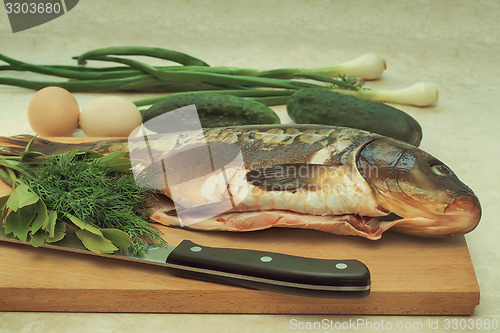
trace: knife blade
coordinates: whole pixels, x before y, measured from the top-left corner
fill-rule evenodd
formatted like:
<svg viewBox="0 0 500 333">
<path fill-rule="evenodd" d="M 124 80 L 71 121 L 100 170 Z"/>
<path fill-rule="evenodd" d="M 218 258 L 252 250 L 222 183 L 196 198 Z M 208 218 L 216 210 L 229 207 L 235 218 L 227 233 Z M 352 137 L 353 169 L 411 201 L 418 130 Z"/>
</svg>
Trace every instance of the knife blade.
<svg viewBox="0 0 500 333">
<path fill-rule="evenodd" d="M 167 267 L 174 275 L 249 288 L 303 296 L 329 298 L 362 298 L 369 295 L 371 283 L 370 273 L 366 265 L 356 259 L 336 260 L 310 258 L 279 253 L 245 249 L 210 247 L 197 244 L 189 240 L 183 240 L 178 246 L 164 245 L 150 246 L 142 256 L 121 253 L 109 254 L 97 254 L 85 249 L 75 234 L 68 234 L 63 240 L 54 243 L 41 245 L 41 247 L 77 253 L 130 261 Z M 0 241 L 30 245 L 10 235 L 6 235 L 2 227 L 0 227 Z"/>
</svg>

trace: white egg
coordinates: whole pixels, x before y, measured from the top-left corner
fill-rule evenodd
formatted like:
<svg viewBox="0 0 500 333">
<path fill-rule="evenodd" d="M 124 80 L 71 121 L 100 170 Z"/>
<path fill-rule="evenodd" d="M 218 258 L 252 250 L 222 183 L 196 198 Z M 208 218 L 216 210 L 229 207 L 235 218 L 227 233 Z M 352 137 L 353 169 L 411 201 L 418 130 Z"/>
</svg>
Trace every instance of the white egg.
<svg viewBox="0 0 500 333">
<path fill-rule="evenodd" d="M 28 106 L 27 114 L 29 123 L 32 128 L 37 134 L 42 136 L 57 137 L 71 136 L 76 129 L 78 124 L 79 114 L 79 107 L 77 102 L 73 95 L 68 91 L 62 88 L 54 86 L 50 86 L 42 89 L 35 93 Z"/>
<path fill-rule="evenodd" d="M 80 116 L 80 127 L 87 136 L 98 137 L 128 137 L 134 129 L 135 129 L 141 124 L 142 118 L 139 109 L 130 101 L 124 98 L 116 96 L 106 96 L 94 100 L 84 106 L 81 111 Z"/>
</svg>

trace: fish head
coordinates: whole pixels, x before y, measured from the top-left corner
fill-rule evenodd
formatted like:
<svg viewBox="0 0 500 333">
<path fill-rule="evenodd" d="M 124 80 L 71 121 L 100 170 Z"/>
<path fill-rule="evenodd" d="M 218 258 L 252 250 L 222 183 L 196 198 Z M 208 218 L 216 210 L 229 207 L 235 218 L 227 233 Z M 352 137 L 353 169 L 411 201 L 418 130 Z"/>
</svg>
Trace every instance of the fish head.
<svg viewBox="0 0 500 333">
<path fill-rule="evenodd" d="M 400 217 L 394 224 L 392 229 L 399 232 L 427 237 L 464 234 L 474 229 L 479 222 L 481 214 L 481 207 L 478 199 L 471 189 L 463 183 L 447 165 L 429 154 L 411 145 L 386 138 L 379 138 L 367 143 L 358 154 L 356 161 L 358 170 L 366 181 L 370 184 L 383 209 Z"/>
</svg>

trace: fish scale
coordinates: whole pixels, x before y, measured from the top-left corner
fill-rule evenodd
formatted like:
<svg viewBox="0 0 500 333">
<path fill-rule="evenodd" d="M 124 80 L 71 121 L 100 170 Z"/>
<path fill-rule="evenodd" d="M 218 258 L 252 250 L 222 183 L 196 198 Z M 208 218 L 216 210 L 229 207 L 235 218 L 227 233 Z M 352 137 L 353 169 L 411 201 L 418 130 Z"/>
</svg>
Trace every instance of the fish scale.
<svg viewBox="0 0 500 333">
<path fill-rule="evenodd" d="M 325 187 L 316 191 L 303 190 L 291 191 L 264 191 L 249 185 L 248 195 L 231 211 L 259 211 L 279 209 L 293 211 L 299 213 L 317 215 L 328 215 L 359 214 L 363 216 L 378 216 L 382 213 L 376 209 L 377 205 L 371 194 L 371 190 L 362 177 L 357 172 L 354 162 L 356 148 L 360 148 L 365 141 L 373 140 L 373 134 L 346 128 L 332 128 L 319 126 L 313 130 L 310 126 L 296 126 L 292 129 L 284 130 L 271 126 L 264 125 L 247 128 L 219 128 L 206 129 L 203 136 L 196 133 L 195 137 L 183 134 L 176 137 L 174 149 L 186 148 L 187 142 L 192 143 L 205 139 L 208 143 L 221 142 L 229 144 L 237 144 L 241 150 L 244 161 L 248 170 L 286 163 L 300 163 L 330 164 L 334 161 L 351 156 L 348 160 L 349 165 L 329 166 L 330 172 L 329 180 Z M 326 148 L 328 153 L 325 159 L 320 163 L 314 160 L 314 155 Z M 168 152 L 169 148 L 164 146 L 163 139 L 158 140 Z M 340 168 L 345 168 L 342 172 L 334 172 Z M 306 129 L 301 131 L 301 127 Z"/>
<path fill-rule="evenodd" d="M 232 211 L 257 211 L 279 209 L 314 215 L 331 215 L 354 214 L 367 215 L 372 214 L 381 215 L 380 211 L 374 209 L 377 205 L 373 198 L 367 205 L 367 197 L 371 197 L 371 189 L 357 172 L 353 164 L 347 167 L 345 165 L 328 168 L 335 169 L 343 167 L 349 171 L 335 172 L 330 172 L 329 180 L 324 189 L 313 191 L 306 190 L 288 191 L 265 191 L 249 185 L 248 195 Z M 279 163 L 286 155 L 287 161 L 307 163 L 314 159 L 314 155 L 326 146 L 321 141 L 333 142 L 336 144 L 328 146 L 328 154 L 323 162 L 335 160 L 338 153 L 346 154 L 346 149 L 351 146 L 360 147 L 363 142 L 373 138 L 369 135 L 362 135 L 364 140 L 358 140 L 354 143 L 350 140 L 346 140 L 345 132 L 354 132 L 350 129 L 339 128 L 335 130 L 330 129 L 322 130 L 295 131 L 291 134 L 275 128 L 266 126 L 258 131 L 254 128 L 239 131 L 235 128 L 221 131 L 210 129 L 205 131 L 206 142 L 225 142 L 231 144 L 238 144 L 246 161 L 260 161 L 251 167 L 263 167 Z M 309 155 L 301 154 L 299 158 L 290 158 L 290 144 L 295 149 L 300 145 L 299 151 L 308 153 Z M 355 148 L 347 154 L 355 156 Z M 335 173 L 341 180 L 332 177 Z M 353 163 L 353 157 L 348 161 Z M 253 156 L 260 154 L 259 158 Z M 350 179 L 348 173 L 352 173 Z M 338 135 L 338 139 L 333 135 Z"/>
</svg>

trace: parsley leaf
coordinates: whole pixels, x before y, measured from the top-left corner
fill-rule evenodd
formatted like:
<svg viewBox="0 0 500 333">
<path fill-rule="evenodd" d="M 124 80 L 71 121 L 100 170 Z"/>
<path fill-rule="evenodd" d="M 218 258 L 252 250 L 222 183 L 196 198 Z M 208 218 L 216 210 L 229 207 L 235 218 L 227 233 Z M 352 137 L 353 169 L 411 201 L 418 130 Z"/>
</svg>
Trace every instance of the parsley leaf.
<svg viewBox="0 0 500 333">
<path fill-rule="evenodd" d="M 15 212 L 20 208 L 33 204 L 40 199 L 35 193 L 33 193 L 27 185 L 22 183 L 16 187 L 11 193 L 7 201 L 7 208 L 11 209 Z"/>
<path fill-rule="evenodd" d="M 101 235 L 96 234 L 84 229 L 76 230 L 76 234 L 86 248 L 93 252 L 98 254 L 103 253 L 113 253 L 119 249 L 114 246 L 112 242 Z"/>
<path fill-rule="evenodd" d="M 29 229 L 30 231 L 30 225 L 35 215 L 35 210 L 31 206 L 26 206 L 16 211 L 11 211 L 5 220 L 5 223 L 3 224 L 6 235 L 11 233 L 22 241 L 24 242 L 27 240 Z"/>
</svg>

